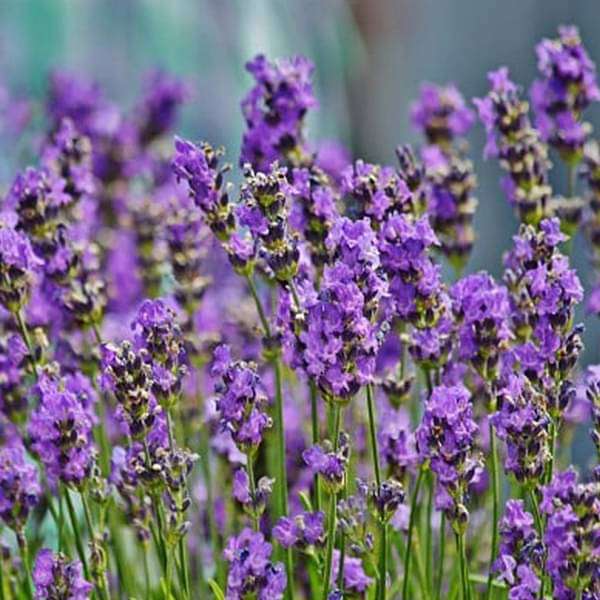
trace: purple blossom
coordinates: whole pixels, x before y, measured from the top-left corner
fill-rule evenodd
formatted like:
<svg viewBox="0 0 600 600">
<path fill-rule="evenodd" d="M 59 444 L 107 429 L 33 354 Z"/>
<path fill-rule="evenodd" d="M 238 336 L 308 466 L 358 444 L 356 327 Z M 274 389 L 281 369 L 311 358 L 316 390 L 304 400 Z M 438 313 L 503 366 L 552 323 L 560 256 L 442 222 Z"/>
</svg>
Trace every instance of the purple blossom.
<svg viewBox="0 0 600 600">
<path fill-rule="evenodd" d="M 422 461 L 429 461 L 432 471 L 437 475 L 437 484 L 436 505 L 439 510 L 443 510 L 457 531 L 464 531 L 468 520 L 468 511 L 466 507 L 469 486 L 475 480 L 482 468 L 482 461 L 474 448 L 475 436 L 478 431 L 478 427 L 472 416 L 472 406 L 469 392 L 464 386 L 436 386 L 425 406 L 425 411 L 420 425 L 416 432 L 417 448 Z"/>
<path fill-rule="evenodd" d="M 271 559 L 272 547 L 270 543 L 266 542 L 262 533 L 253 531 L 246 528 L 237 536 L 230 538 L 223 553 L 224 558 L 229 564 L 229 570 L 227 578 L 227 598 L 243 598 L 250 594 L 255 594 L 258 600 L 277 600 L 282 598 L 287 584 L 286 576 L 282 563 L 273 563 Z"/>
<path fill-rule="evenodd" d="M 536 51 L 541 78 L 534 81 L 531 90 L 532 103 L 536 114 L 536 124 L 543 138 L 555 146 L 570 160 L 577 160 L 591 129 L 589 125 L 581 121 L 581 113 L 589 104 L 600 100 L 600 90 L 597 83 L 596 68 L 582 44 L 578 29 L 573 26 L 563 26 L 558 29 L 559 37 L 555 39 L 545 39 L 537 45 Z"/>
<path fill-rule="evenodd" d="M 298 56 L 270 62 L 264 55 L 258 55 L 246 64 L 246 69 L 253 77 L 256 83 L 243 100 L 241 106 L 246 125 L 246 130 L 243 137 L 240 158 L 240 164 L 250 163 L 256 171 L 267 171 L 273 162 L 278 160 L 284 163 L 293 163 L 306 152 L 303 131 L 304 118 L 308 110 L 316 106 L 311 79 L 314 66 L 308 59 Z"/>
<path fill-rule="evenodd" d="M 33 570 L 33 580 L 35 587 L 35 600 L 51 600 L 55 598 L 63 598 L 67 600 L 86 600 L 92 596 L 93 585 L 84 579 L 82 564 L 78 561 L 69 561 L 65 555 L 60 553 L 54 554 L 50 549 L 44 548 L 38 552 Z"/>
<path fill-rule="evenodd" d="M 227 241 L 235 229 L 235 216 L 228 195 L 228 186 L 224 184 L 223 176 L 228 167 L 219 167 L 219 162 L 222 152 L 214 149 L 206 142 L 198 146 L 185 140 L 175 137 L 175 156 L 172 162 L 172 170 L 178 181 L 186 181 L 188 186 L 190 195 L 202 212 L 207 223 L 218 239 Z"/>
<path fill-rule="evenodd" d="M 303 512 L 293 517 L 281 517 L 273 529 L 273 536 L 285 549 L 293 546 L 299 549 L 303 549 L 309 546 L 322 546 L 325 541 L 325 534 L 324 523 L 325 517 L 324 512 Z"/>
<path fill-rule="evenodd" d="M 20 440 L 16 438 L 2 443 L 0 450 L 0 517 L 6 525 L 20 534 L 26 522 L 29 514 L 39 502 L 41 493 L 41 487 L 39 481 L 38 472 L 35 466 L 27 461 L 24 448 Z"/>
<path fill-rule="evenodd" d="M 268 400 L 263 388 L 255 365 L 241 361 L 232 361 L 228 346 L 219 346 L 214 353 L 214 359 L 211 374 L 220 379 L 215 385 L 215 390 L 217 397 L 216 405 L 222 429 L 230 432 L 237 446 L 244 452 L 251 452 L 261 443 L 264 433 L 272 424 L 271 420 L 266 411 Z"/>
<path fill-rule="evenodd" d="M 378 442 L 381 459 L 388 467 L 390 471 L 398 481 L 402 481 L 406 472 L 412 470 L 416 464 L 418 458 L 415 447 L 414 435 L 411 431 L 408 415 L 403 409 L 397 410 L 389 409 L 381 414 L 378 435 Z"/>
<path fill-rule="evenodd" d="M 92 430 L 94 423 L 94 417 L 90 407 L 84 407 L 76 393 L 63 388 L 61 381 L 44 377 L 38 386 L 39 398 L 39 406 L 32 412 L 28 427 L 28 431 L 32 444 L 32 448 L 43 464 L 50 482 L 54 484 L 58 480 L 68 484 L 82 485 L 91 474 L 96 458 L 96 451 L 93 444 Z"/>
<path fill-rule="evenodd" d="M 342 432 L 337 445 L 337 449 L 333 448 L 329 439 L 322 445 L 314 445 L 305 450 L 302 454 L 302 458 L 312 473 L 320 475 L 326 485 L 333 490 L 339 490 L 343 484 L 350 451 L 348 443 L 348 436 Z"/>
<path fill-rule="evenodd" d="M 360 558 L 346 556 L 344 560 L 344 569 L 343 574 L 344 584 L 344 588 L 346 592 L 357 594 L 361 594 L 365 593 L 368 587 L 373 583 L 373 579 L 367 576 L 365 572 Z M 334 548 L 331 576 L 331 585 L 335 584 L 340 565 L 340 551 Z"/>
<path fill-rule="evenodd" d="M 466 135 L 474 122 L 475 116 L 472 110 L 467 106 L 463 97 L 455 85 L 439 86 L 428 82 L 421 85 L 419 99 L 411 105 L 411 119 L 413 126 L 427 137 L 429 143 L 442 145 L 450 143 L 454 138 Z"/>
<path fill-rule="evenodd" d="M 496 284 L 492 277 L 485 272 L 481 272 L 464 277 L 454 284 L 450 291 L 453 313 L 458 324 L 459 354 L 461 358 L 470 361 L 480 374 L 486 379 L 493 379 L 497 373 L 499 359 L 511 336 L 509 325 L 510 307 L 508 291 L 504 286 Z"/>
<path fill-rule="evenodd" d="M 538 131 L 532 127 L 528 115 L 528 104 L 520 99 L 517 86 L 509 79 L 508 70 L 505 66 L 487 75 L 492 89 L 485 98 L 473 99 L 487 134 L 487 141 L 484 151 L 484 157 L 499 157 L 502 168 L 509 173 L 502 183 L 510 203 L 516 207 L 520 218 L 523 222 L 536 224 L 542 218 L 551 195 L 551 189 L 548 183 L 548 172 L 550 164 L 547 157 L 547 149 L 540 139 Z"/>
<path fill-rule="evenodd" d="M 577 590 L 582 590 L 588 593 L 587 597 L 591 598 L 600 593 L 600 539 L 596 520 L 600 510 L 600 482 L 578 483 L 575 471 L 570 469 L 555 474 L 552 480 L 543 490 L 543 497 L 540 507 L 547 517 L 544 539 L 548 553 L 546 567 L 553 581 L 556 598 L 567 600 L 574 598 Z"/>
</svg>

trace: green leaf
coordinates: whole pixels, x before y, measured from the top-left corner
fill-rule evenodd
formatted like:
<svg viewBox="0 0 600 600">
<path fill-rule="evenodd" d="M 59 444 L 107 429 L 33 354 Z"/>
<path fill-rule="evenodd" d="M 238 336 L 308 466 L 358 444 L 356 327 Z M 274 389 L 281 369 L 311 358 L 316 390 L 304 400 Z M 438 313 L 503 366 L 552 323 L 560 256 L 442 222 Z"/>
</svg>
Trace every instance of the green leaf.
<svg viewBox="0 0 600 600">
<path fill-rule="evenodd" d="M 219 600 L 225 600 L 225 596 L 222 590 L 217 582 L 213 579 L 209 579 L 208 584 L 216 599 Z"/>
</svg>

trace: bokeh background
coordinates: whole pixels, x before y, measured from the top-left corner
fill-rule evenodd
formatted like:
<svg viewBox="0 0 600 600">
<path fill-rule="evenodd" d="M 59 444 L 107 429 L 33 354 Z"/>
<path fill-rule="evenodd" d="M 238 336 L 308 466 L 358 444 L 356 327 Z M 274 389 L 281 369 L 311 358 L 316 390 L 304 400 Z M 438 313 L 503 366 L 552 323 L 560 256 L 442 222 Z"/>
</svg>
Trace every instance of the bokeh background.
<svg viewBox="0 0 600 600">
<path fill-rule="evenodd" d="M 534 45 L 544 36 L 554 36 L 558 24 L 577 24 L 591 56 L 600 63 L 600 0 L 281 0 L 0 0 L 0 87 L 41 101 L 45 93 L 48 72 L 55 68 L 67 68 L 97 79 L 115 101 L 131 106 L 146 71 L 161 66 L 187 78 L 193 90 L 193 101 L 185 107 L 180 129 L 183 135 L 226 146 L 232 161 L 236 162 L 243 125 L 238 103 L 251 82 L 243 63 L 259 51 L 271 57 L 302 53 L 316 64 L 316 88 L 321 107 L 309 119 L 309 134 L 313 140 L 336 138 L 348 146 L 353 156 L 372 161 L 394 162 L 394 148 L 400 143 L 419 141 L 408 120 L 408 109 L 423 80 L 439 83 L 455 82 L 468 99 L 487 91 L 486 71 L 507 64 L 515 80 L 528 88 L 536 72 Z M 468 270 L 486 268 L 497 276 L 501 274 L 501 257 L 516 229 L 516 221 L 498 186 L 499 165 L 481 160 L 484 134 L 480 125 L 474 127 L 469 140 L 479 179 L 478 238 Z M 2 131 L 1 185 L 8 184 L 22 155 L 22 147 Z M 586 362 L 600 362 L 597 317 L 586 317 Z M 592 282 L 584 239 L 575 240 L 574 260 L 587 290 Z M 564 189 L 564 171 L 558 160 L 552 176 L 557 190 Z M 586 116 L 600 132 L 600 107 L 593 107 Z"/>
</svg>

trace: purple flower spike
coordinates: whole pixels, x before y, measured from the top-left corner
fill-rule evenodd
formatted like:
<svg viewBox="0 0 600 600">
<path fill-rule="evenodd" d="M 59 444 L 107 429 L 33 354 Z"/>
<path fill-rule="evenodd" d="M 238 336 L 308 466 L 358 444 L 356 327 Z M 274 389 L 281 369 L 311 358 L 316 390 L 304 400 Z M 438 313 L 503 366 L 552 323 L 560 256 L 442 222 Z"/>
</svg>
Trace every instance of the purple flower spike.
<svg viewBox="0 0 600 600">
<path fill-rule="evenodd" d="M 544 39 L 536 48 L 538 67 L 541 77 L 534 82 L 531 89 L 531 97 L 536 116 L 536 125 L 544 138 L 559 150 L 568 162 L 577 161 L 581 158 L 581 152 L 591 130 L 590 124 L 581 120 L 581 112 L 593 102 L 600 101 L 600 90 L 597 82 L 596 67 L 584 48 L 577 28 L 573 26 L 563 26 L 558 29 L 559 37 L 555 39 Z"/>
<path fill-rule="evenodd" d="M 304 118 L 308 110 L 317 105 L 313 92 L 311 77 L 314 68 L 312 63 L 306 58 L 299 56 L 271 62 L 263 55 L 259 55 L 246 64 L 247 71 L 254 77 L 256 84 L 248 93 L 242 102 L 242 112 L 247 125 L 243 138 L 239 164 L 250 163 L 256 171 L 268 171 L 273 161 L 280 161 L 284 164 L 291 163 L 295 166 L 301 166 L 296 162 L 306 151 L 303 133 Z"/>
<path fill-rule="evenodd" d="M 58 598 L 62 598 L 70 600 L 86 600 L 92 596 L 93 585 L 84 579 L 82 564 L 78 561 L 70 562 L 64 554 L 55 554 L 49 549 L 43 549 L 38 552 L 33 570 L 33 580 L 35 587 L 35 600 L 52 600 Z"/>
<path fill-rule="evenodd" d="M 287 579 L 282 563 L 271 563 L 272 545 L 266 542 L 262 533 L 256 532 L 246 528 L 238 536 L 230 538 L 223 553 L 225 559 L 229 564 L 229 569 L 227 581 L 227 598 L 243 598 L 251 594 L 256 596 L 258 600 L 278 600 L 282 598 L 287 585 Z"/>
<path fill-rule="evenodd" d="M 462 386 L 437 386 L 433 391 L 426 405 L 422 421 L 416 432 L 417 448 L 423 461 L 428 460 L 432 470 L 437 476 L 437 487 L 436 504 L 439 510 L 443 510 L 457 532 L 463 532 L 467 525 L 469 514 L 466 506 L 469 486 L 477 478 L 483 467 L 482 460 L 473 447 L 478 428 L 472 416 L 472 404 L 468 390 Z"/>
<path fill-rule="evenodd" d="M 429 143 L 443 145 L 450 143 L 454 138 L 466 135 L 475 121 L 475 116 L 472 110 L 467 106 L 463 97 L 455 85 L 439 86 L 430 83 L 426 83 L 421 86 L 419 99 L 412 104 L 411 111 L 411 120 L 414 127 L 422 132 L 427 138 Z"/>
</svg>

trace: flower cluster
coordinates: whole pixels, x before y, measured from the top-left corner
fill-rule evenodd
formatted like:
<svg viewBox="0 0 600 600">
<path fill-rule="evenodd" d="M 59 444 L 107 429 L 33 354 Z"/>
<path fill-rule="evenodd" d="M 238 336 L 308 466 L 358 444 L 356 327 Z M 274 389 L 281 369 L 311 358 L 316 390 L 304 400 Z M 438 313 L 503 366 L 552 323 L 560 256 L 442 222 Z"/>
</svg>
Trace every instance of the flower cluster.
<svg viewBox="0 0 600 600">
<path fill-rule="evenodd" d="M 312 473 L 317 474 L 321 477 L 326 486 L 332 490 L 339 490 L 343 485 L 346 475 L 346 469 L 348 464 L 350 449 L 348 435 L 342 432 L 339 436 L 337 443 L 334 448 L 330 441 L 326 440 L 323 445 L 314 445 L 304 451 L 302 456 L 304 461 Z"/>
<path fill-rule="evenodd" d="M 485 150 L 485 157 L 499 157 L 502 168 L 509 173 L 502 183 L 510 203 L 516 207 L 520 219 L 524 222 L 536 224 L 546 212 L 551 193 L 551 189 L 548 183 L 548 172 L 550 165 L 547 156 L 547 148 L 542 142 L 539 132 L 533 128 L 529 119 L 527 102 L 520 99 L 518 88 L 509 78 L 508 69 L 503 67 L 487 75 L 492 89 L 486 97 L 474 100 L 478 110 L 480 119 L 485 127 L 487 135 Z"/>
<path fill-rule="evenodd" d="M 591 131 L 590 123 L 581 122 L 581 114 L 590 103 L 600 101 L 600 90 L 597 83 L 595 66 L 584 47 L 577 28 L 573 26 L 563 26 L 558 29 L 559 37 L 555 39 L 545 39 L 537 45 L 536 51 L 541 78 L 534 82 L 531 89 L 532 104 L 536 114 L 536 125 L 542 137 L 558 149 L 568 162 L 578 161 L 585 142 Z"/>
<path fill-rule="evenodd" d="M 220 379 L 215 386 L 217 397 L 216 405 L 222 428 L 230 432 L 235 444 L 245 453 L 253 453 L 261 442 L 265 431 L 273 425 L 266 411 L 268 400 L 263 388 L 255 365 L 246 363 L 242 361 L 232 361 L 230 349 L 226 346 L 219 346 L 215 351 L 211 374 Z"/>
<path fill-rule="evenodd" d="M 322 546 L 325 541 L 325 537 L 324 524 L 325 516 L 323 512 L 303 512 L 293 518 L 283 517 L 278 521 L 273 530 L 273 535 L 278 542 L 285 548 L 293 546 L 300 549 L 306 548 L 310 546 Z"/>
<path fill-rule="evenodd" d="M 498 285 L 488 273 L 481 272 L 463 278 L 453 285 L 450 291 L 452 306 L 458 328 L 459 348 L 459 356 L 472 364 L 485 380 L 493 380 L 497 375 L 501 355 L 511 337 L 509 325 L 510 307 L 508 292 L 505 287 Z"/>
<path fill-rule="evenodd" d="M 523 500 L 508 500 L 504 514 L 499 524 L 501 539 L 498 558 L 494 564 L 494 568 L 501 578 L 510 588 L 509 597 L 512 600 L 535 600 L 541 588 L 541 581 L 543 562 L 543 548 L 534 527 L 534 517 L 525 510 Z"/>
<path fill-rule="evenodd" d="M 272 547 L 270 543 L 266 542 L 262 533 L 253 531 L 246 528 L 238 535 L 230 539 L 223 553 L 226 560 L 229 564 L 229 571 L 227 581 L 227 598 L 244 598 L 253 593 L 260 600 L 277 600 L 282 598 L 287 584 L 286 574 L 281 563 L 273 563 L 271 559 Z"/>
<path fill-rule="evenodd" d="M 600 594 L 600 541 L 597 516 L 600 509 L 600 482 L 593 482 L 585 484 L 577 482 L 577 475 L 572 469 L 556 474 L 550 483 L 544 488 L 541 508 L 547 517 L 544 539 L 548 554 L 546 566 L 554 584 L 556 598 L 570 598 L 578 592 L 585 591 L 584 597 L 593 598 L 595 594 Z"/>
<path fill-rule="evenodd" d="M 44 548 L 38 552 L 33 570 L 33 580 L 35 585 L 36 599 L 43 600 L 52 600 L 56 598 L 67 598 L 71 600 L 86 600 L 91 597 L 93 587 L 91 583 L 84 579 L 81 561 L 70 561 L 63 553 L 55 554 L 50 549 Z"/>
<path fill-rule="evenodd" d="M 420 425 L 416 432 L 417 447 L 421 460 L 429 462 L 431 469 L 437 477 L 438 485 L 436 499 L 437 508 L 444 511 L 457 532 L 464 531 L 467 525 L 469 513 L 466 505 L 469 497 L 469 487 L 479 475 L 482 468 L 482 462 L 474 446 L 478 426 L 473 419 L 470 395 L 467 389 L 461 386 L 437 386 L 433 391 L 425 407 L 425 411 Z"/>
<path fill-rule="evenodd" d="M 256 171 L 268 171 L 274 161 L 283 159 L 287 163 L 300 167 L 306 152 L 303 130 L 304 118 L 308 110 L 316 105 L 311 78 L 314 67 L 308 59 L 299 56 L 287 59 L 271 62 L 263 55 L 258 55 L 246 64 L 246 69 L 257 82 L 242 101 L 242 111 L 246 124 L 246 130 L 243 136 L 240 159 L 240 164 L 250 163 Z"/>
</svg>

